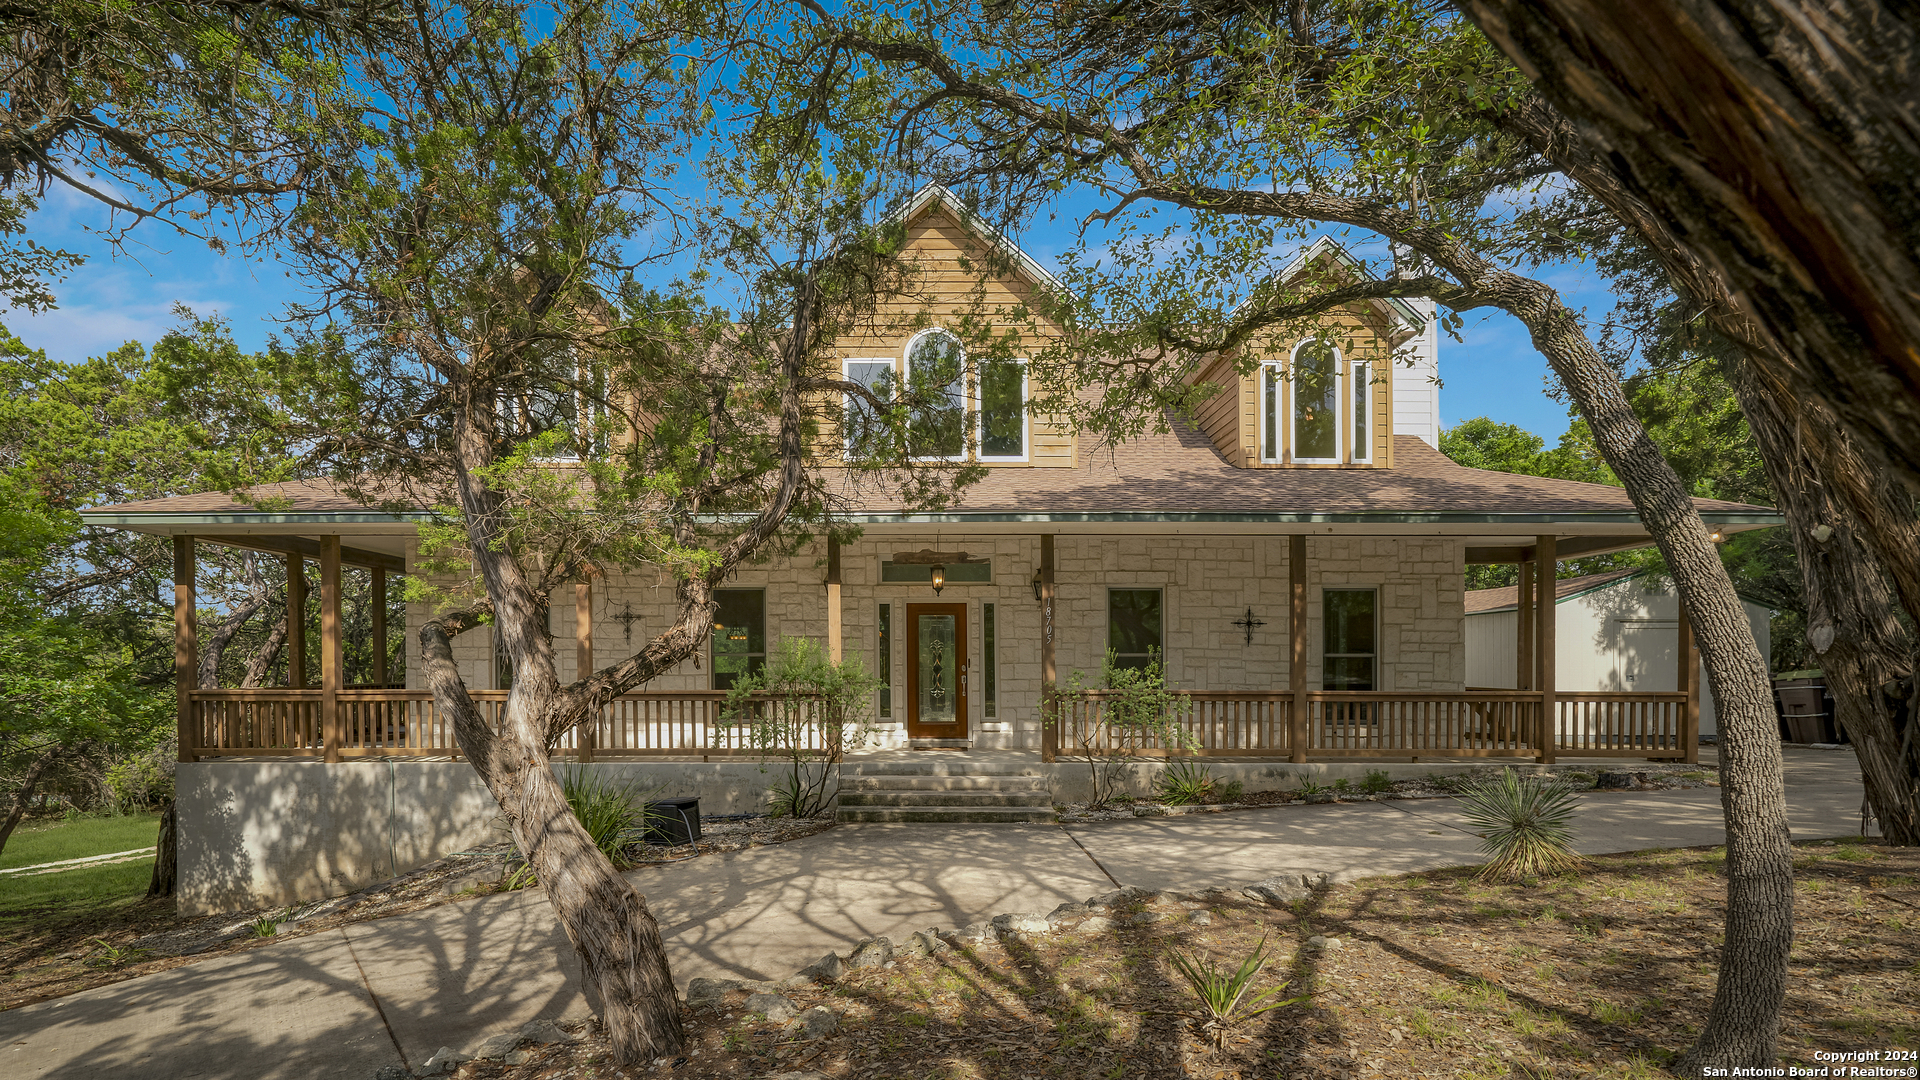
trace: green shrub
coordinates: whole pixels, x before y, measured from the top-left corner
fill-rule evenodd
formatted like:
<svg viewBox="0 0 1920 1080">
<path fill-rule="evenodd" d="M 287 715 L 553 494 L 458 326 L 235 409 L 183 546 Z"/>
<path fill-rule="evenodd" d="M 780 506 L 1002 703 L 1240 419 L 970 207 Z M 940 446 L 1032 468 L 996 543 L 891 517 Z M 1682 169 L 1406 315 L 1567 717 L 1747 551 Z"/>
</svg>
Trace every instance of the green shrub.
<svg viewBox="0 0 1920 1080">
<path fill-rule="evenodd" d="M 123 814 L 166 807 L 174 798 L 174 777 L 178 743 L 169 740 L 110 764 L 103 774 L 103 781 L 107 802 L 113 812 Z"/>
<path fill-rule="evenodd" d="M 636 838 L 632 835 L 643 826 L 646 815 L 644 804 L 651 795 L 647 793 L 636 794 L 632 783 L 617 781 L 604 774 L 575 766 L 561 775 L 563 792 L 569 806 L 598 849 L 618 867 L 625 868 L 624 850 Z"/>
<path fill-rule="evenodd" d="M 1390 791 L 1393 783 L 1389 774 L 1384 770 L 1375 769 L 1367 772 L 1361 786 L 1363 791 L 1370 794 L 1380 794 Z"/>
<path fill-rule="evenodd" d="M 1482 838 L 1482 852 L 1493 857 L 1478 873 L 1480 879 L 1518 880 L 1551 874 L 1579 866 L 1583 860 L 1571 849 L 1573 831 L 1571 823 L 1580 803 L 1572 788 L 1554 778 L 1538 775 L 1521 776 L 1509 767 L 1493 777 L 1483 777 L 1464 785 L 1459 797 L 1464 806 L 1463 817 Z"/>
<path fill-rule="evenodd" d="M 1187 805 L 1207 802 L 1214 793 L 1216 786 L 1209 767 L 1192 761 L 1179 761 L 1168 766 L 1155 781 L 1155 794 L 1160 800 L 1172 805 Z"/>
<path fill-rule="evenodd" d="M 1244 786 L 1242 782 L 1237 780 L 1216 782 L 1215 793 L 1221 802 L 1237 802 L 1244 792 Z"/>
</svg>

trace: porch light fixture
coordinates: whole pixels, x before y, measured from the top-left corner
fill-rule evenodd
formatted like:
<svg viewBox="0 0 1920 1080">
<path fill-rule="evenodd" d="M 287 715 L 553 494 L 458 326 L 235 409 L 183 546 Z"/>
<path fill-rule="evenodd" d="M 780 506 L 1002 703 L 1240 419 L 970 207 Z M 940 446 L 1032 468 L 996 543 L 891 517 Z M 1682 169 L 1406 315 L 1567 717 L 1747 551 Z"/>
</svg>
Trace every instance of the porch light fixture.
<svg viewBox="0 0 1920 1080">
<path fill-rule="evenodd" d="M 931 569 L 931 580 L 934 592 L 936 596 L 940 594 L 945 584 L 945 566 L 940 564 L 934 564 Z"/>
<path fill-rule="evenodd" d="M 1041 570 L 1036 570 L 1033 575 L 1032 583 L 1035 601 L 1041 601 L 1043 598 L 1043 576 Z"/>
<path fill-rule="evenodd" d="M 1709 531 L 1708 539 L 1715 544 L 1721 544 L 1727 542 L 1727 537 L 1722 530 L 1715 528 Z"/>
</svg>

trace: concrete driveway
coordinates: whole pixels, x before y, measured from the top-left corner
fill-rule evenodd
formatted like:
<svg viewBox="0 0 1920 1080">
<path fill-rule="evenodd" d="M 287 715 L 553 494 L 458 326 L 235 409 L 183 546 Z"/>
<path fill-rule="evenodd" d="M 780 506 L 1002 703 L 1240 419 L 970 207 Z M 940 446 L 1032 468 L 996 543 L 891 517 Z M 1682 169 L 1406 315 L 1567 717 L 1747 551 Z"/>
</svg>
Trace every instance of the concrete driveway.
<svg viewBox="0 0 1920 1080">
<path fill-rule="evenodd" d="M 844 953 L 861 938 L 958 925 L 1006 911 L 1042 911 L 1122 884 L 1157 889 L 1243 884 L 1288 871 L 1329 872 L 1349 878 L 1477 862 L 1477 844 L 1445 800 L 1306 806 L 1072 826 L 849 825 L 783 845 L 697 859 L 631 873 L 664 928 L 677 980 L 699 977 L 779 978 L 830 950 Z M 144 1080 L 337 1077 L 367 1080 L 383 1065 L 418 1067 L 442 1044 L 465 1049 L 535 1018 L 586 1015 L 576 962 L 538 891 L 484 897 L 267 946 L 0 1014 L 0 1071 L 9 1076 Z M 1590 853 L 1723 842 L 1718 789 L 1591 795 L 1582 814 L 1580 849 Z M 1850 751 L 1794 751 L 1789 756 L 1788 794 L 1795 836 L 1844 835 L 1858 830 L 1859 778 Z"/>
</svg>

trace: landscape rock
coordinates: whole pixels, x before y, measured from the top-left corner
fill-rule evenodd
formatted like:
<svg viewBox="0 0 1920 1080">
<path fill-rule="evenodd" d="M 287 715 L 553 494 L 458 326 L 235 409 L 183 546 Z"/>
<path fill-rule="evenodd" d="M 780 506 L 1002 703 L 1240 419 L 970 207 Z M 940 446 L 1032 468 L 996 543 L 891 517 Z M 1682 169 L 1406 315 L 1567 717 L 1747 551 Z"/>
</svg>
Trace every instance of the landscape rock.
<svg viewBox="0 0 1920 1080">
<path fill-rule="evenodd" d="M 942 936 L 937 928 L 914 932 L 902 948 L 908 956 L 925 957 L 934 955 L 952 948 Z"/>
<path fill-rule="evenodd" d="M 457 1070 L 460 1065 L 469 1059 L 467 1056 L 449 1047 L 443 1046 L 431 1056 L 421 1068 L 421 1075 L 430 1076 L 448 1074 Z"/>
<path fill-rule="evenodd" d="M 1647 772 L 1637 771 L 1604 770 L 1599 773 L 1594 787 L 1601 790 L 1648 790 L 1655 786 L 1650 780 Z"/>
<path fill-rule="evenodd" d="M 1275 906 L 1286 906 L 1297 900 L 1308 898 L 1317 890 L 1329 882 L 1331 876 L 1324 874 L 1290 874 L 1268 879 L 1246 887 L 1242 893 L 1249 898 Z"/>
<path fill-rule="evenodd" d="M 1047 917 L 1049 922 L 1056 925 L 1084 918 L 1092 913 L 1086 904 L 1070 903 L 1059 904 Z"/>
<path fill-rule="evenodd" d="M 791 1025 L 803 1039 L 819 1039 L 832 1034 L 838 1030 L 838 1016 L 831 1010 L 823 1006 L 816 1006 L 798 1014 Z"/>
<path fill-rule="evenodd" d="M 687 1004 L 692 1008 L 717 1007 L 724 1003 L 729 993 L 745 989 L 743 984 L 735 980 L 695 978 L 689 982 L 686 998 Z"/>
<path fill-rule="evenodd" d="M 845 975 L 845 964 L 837 954 L 829 953 L 817 961 L 801 969 L 798 974 L 819 982 L 836 982 Z"/>
<path fill-rule="evenodd" d="M 1136 913 L 1127 920 L 1130 925 L 1139 926 L 1146 925 L 1166 920 L 1170 918 L 1166 913 L 1150 910 Z"/>
<path fill-rule="evenodd" d="M 520 1040 L 518 1033 L 496 1035 L 483 1042 L 474 1055 L 475 1059 L 486 1060 L 501 1060 L 511 1051 L 516 1048 Z"/>
<path fill-rule="evenodd" d="M 402 1066 L 390 1065 L 381 1068 L 376 1072 L 374 1080 L 412 1080 L 413 1074 Z"/>
<path fill-rule="evenodd" d="M 1319 792 L 1305 796 L 1303 801 L 1312 804 L 1329 804 L 1337 801 L 1338 797 L 1334 792 Z"/>
<path fill-rule="evenodd" d="M 537 1020 L 523 1025 L 519 1032 L 519 1038 L 541 1045 L 562 1044 L 570 1044 L 579 1041 L 579 1037 L 566 1031 L 557 1022 L 550 1020 Z"/>
<path fill-rule="evenodd" d="M 530 1048 L 513 1050 L 506 1054 L 503 1060 L 505 1064 L 511 1066 L 525 1064 L 533 1059 L 536 1052 Z"/>
<path fill-rule="evenodd" d="M 1308 948 L 1325 951 L 1331 951 L 1338 950 L 1344 947 L 1342 939 L 1317 935 L 1308 937 L 1306 944 Z"/>
<path fill-rule="evenodd" d="M 1089 898 L 1086 902 L 1087 906 L 1113 908 L 1150 896 L 1148 891 L 1136 887 L 1128 886 Z"/>
<path fill-rule="evenodd" d="M 1080 922 L 1075 929 L 1081 933 L 1098 933 L 1112 930 L 1116 925 L 1113 919 L 1102 915 L 1097 915 Z"/>
<path fill-rule="evenodd" d="M 858 970 L 882 967 L 892 959 L 895 950 L 891 941 L 886 936 L 861 942 L 847 959 L 846 965 L 849 969 Z"/>
<path fill-rule="evenodd" d="M 768 993 L 757 993 L 748 997 L 744 1007 L 747 1011 L 764 1015 L 770 1022 L 784 1024 L 793 1019 L 800 1013 L 797 1006 L 785 996 Z"/>
<path fill-rule="evenodd" d="M 1213 919 L 1211 912 L 1204 910 L 1193 912 L 1189 919 L 1192 925 L 1199 926 L 1211 926 Z"/>
<path fill-rule="evenodd" d="M 1037 913 L 1009 913 L 996 916 L 992 921 L 993 928 L 1000 933 L 1045 933 L 1052 929 L 1047 916 Z"/>
<path fill-rule="evenodd" d="M 963 942 L 987 942 L 995 939 L 995 930 L 991 923 L 983 922 L 977 922 L 969 924 L 957 932 L 956 936 Z"/>
</svg>

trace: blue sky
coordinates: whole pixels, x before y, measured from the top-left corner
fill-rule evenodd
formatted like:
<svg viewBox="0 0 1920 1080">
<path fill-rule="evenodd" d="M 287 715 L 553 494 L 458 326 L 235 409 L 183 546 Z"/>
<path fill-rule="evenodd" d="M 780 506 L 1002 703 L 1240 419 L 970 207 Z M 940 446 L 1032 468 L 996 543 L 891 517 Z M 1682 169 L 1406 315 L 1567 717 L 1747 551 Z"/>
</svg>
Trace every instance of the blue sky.
<svg viewBox="0 0 1920 1080">
<path fill-rule="evenodd" d="M 149 221 L 135 230 L 126 255 L 117 255 L 88 231 L 106 223 L 106 214 L 90 201 L 55 187 L 29 223 L 30 235 L 40 244 L 87 254 L 88 263 L 58 287 L 59 309 L 37 315 L 6 311 L 0 318 L 15 335 L 55 360 L 75 361 L 107 352 L 132 339 L 148 345 L 177 324 L 173 309 L 182 303 L 202 315 L 221 314 L 229 319 L 241 347 L 262 347 L 277 327 L 273 320 L 299 287 L 278 263 L 215 254 L 200 240 L 177 236 Z M 1446 425 L 1483 415 L 1525 427 L 1553 444 L 1568 425 L 1566 408 L 1545 394 L 1546 365 L 1529 343 L 1524 327 L 1507 315 L 1480 312 L 1467 317 L 1463 343 L 1443 339 L 1441 408 Z M 1582 264 L 1549 267 L 1545 275 L 1571 306 L 1598 317 L 1610 307 L 1610 297 L 1598 275 Z M 1056 256 L 1074 242 L 1070 227 L 1023 229 L 1022 244 L 1041 264 L 1054 267 Z"/>
</svg>

